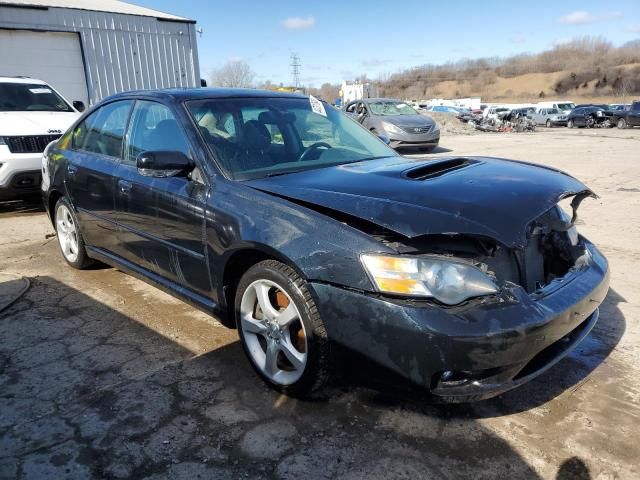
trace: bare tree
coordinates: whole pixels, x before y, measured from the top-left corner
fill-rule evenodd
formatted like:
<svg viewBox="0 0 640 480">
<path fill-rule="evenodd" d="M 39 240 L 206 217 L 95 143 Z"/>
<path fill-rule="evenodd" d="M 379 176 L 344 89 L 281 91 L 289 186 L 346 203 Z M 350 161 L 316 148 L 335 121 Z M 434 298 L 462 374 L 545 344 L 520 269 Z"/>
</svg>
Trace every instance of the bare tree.
<svg viewBox="0 0 640 480">
<path fill-rule="evenodd" d="M 237 88 L 246 88 L 252 86 L 255 74 L 249 65 L 244 60 L 228 61 L 224 66 L 219 69 L 214 70 L 211 74 L 211 83 L 213 86 Z"/>
</svg>

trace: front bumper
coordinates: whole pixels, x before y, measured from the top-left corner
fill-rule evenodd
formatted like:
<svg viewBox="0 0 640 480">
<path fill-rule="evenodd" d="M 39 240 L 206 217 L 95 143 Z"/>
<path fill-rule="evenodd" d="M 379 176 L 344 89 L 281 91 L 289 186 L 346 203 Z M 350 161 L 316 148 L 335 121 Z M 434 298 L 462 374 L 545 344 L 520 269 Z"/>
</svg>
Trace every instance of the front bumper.
<svg viewBox="0 0 640 480">
<path fill-rule="evenodd" d="M 361 293 L 326 284 L 312 283 L 328 333 L 332 340 L 375 361 L 414 382 L 426 387 L 436 396 L 445 401 L 461 402 L 490 398 L 520 385 L 541 374 L 561 359 L 587 335 L 597 321 L 599 306 L 607 294 L 609 282 L 608 266 L 605 258 L 593 245 L 585 241 L 592 257 L 590 265 L 553 282 L 538 294 L 528 294 L 518 286 L 506 289 L 498 297 L 472 300 L 462 307 L 441 307 L 432 303 L 390 299 L 382 296 Z"/>
<path fill-rule="evenodd" d="M 440 130 L 436 130 L 425 134 L 411 134 L 407 133 L 399 134 L 394 133 L 389 135 L 390 141 L 390 146 L 395 149 L 408 148 L 413 148 L 417 149 L 437 146 L 439 144 L 440 136 Z"/>
<path fill-rule="evenodd" d="M 18 154 L 11 153 L 5 145 L 0 145 L 0 196 L 7 197 L 23 194 L 37 193 L 39 189 L 41 179 L 42 157 L 42 153 Z"/>
</svg>

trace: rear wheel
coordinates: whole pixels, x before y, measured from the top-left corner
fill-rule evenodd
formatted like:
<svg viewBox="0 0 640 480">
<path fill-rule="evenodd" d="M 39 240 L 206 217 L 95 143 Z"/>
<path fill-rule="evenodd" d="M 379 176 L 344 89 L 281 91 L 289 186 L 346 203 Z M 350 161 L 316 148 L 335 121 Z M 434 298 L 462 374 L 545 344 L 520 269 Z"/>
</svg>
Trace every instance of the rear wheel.
<svg viewBox="0 0 640 480">
<path fill-rule="evenodd" d="M 55 209 L 55 228 L 61 253 L 68 264 L 77 269 L 83 269 L 91 266 L 94 262 L 88 256 L 86 252 L 84 242 L 81 235 L 76 217 L 70 204 L 64 196 L 57 201 Z"/>
<path fill-rule="evenodd" d="M 330 372 L 330 349 L 325 327 L 305 281 L 291 267 L 274 260 L 265 260 L 251 267 L 242 277 L 237 289 L 235 301 L 236 322 L 243 347 L 253 367 L 261 378 L 272 388 L 293 396 L 307 396 L 319 392 L 328 380 Z"/>
<path fill-rule="evenodd" d="M 624 118 L 620 118 L 617 123 L 617 127 L 620 129 L 625 129 L 627 128 L 627 124 Z"/>
<path fill-rule="evenodd" d="M 568 128 L 574 128 L 574 124 L 573 120 L 568 120 L 567 125 Z"/>
</svg>

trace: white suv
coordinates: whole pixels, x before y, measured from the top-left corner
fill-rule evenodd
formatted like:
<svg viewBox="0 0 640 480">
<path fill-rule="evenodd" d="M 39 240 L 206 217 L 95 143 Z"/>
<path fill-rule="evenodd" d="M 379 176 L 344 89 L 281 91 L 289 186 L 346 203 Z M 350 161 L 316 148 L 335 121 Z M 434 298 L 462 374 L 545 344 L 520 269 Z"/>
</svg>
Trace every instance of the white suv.
<svg viewBox="0 0 640 480">
<path fill-rule="evenodd" d="M 41 178 L 42 154 L 47 144 L 59 138 L 76 119 L 84 108 L 82 101 L 71 104 L 45 82 L 30 78 L 0 77 L 0 200 L 38 192 Z"/>
</svg>

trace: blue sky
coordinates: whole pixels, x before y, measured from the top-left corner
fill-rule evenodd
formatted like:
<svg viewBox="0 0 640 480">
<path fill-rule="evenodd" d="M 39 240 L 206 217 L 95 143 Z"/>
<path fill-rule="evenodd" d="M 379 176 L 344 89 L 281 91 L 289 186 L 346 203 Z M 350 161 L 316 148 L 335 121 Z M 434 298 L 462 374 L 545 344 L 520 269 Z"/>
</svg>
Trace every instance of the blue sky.
<svg viewBox="0 0 640 480">
<path fill-rule="evenodd" d="M 202 78 L 208 78 L 211 71 L 229 60 L 243 59 L 253 68 L 258 82 L 291 83 L 290 54 L 296 51 L 302 62 L 301 79 L 306 86 L 317 86 L 326 81 L 335 83 L 366 73 L 370 78 L 427 63 L 441 63 L 463 59 L 541 51 L 572 38 L 588 35 L 605 37 L 616 45 L 640 38 L 640 0 L 596 1 L 555 1 L 539 0 L 523 2 L 517 0 L 488 2 L 452 0 L 427 1 L 423 0 L 369 1 L 351 0 L 296 1 L 196 0 L 131 0 L 137 4 L 197 20 L 197 27 L 205 30 L 198 42 Z"/>
</svg>

